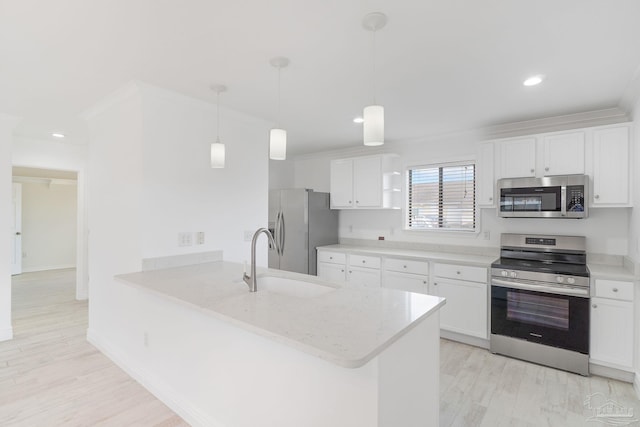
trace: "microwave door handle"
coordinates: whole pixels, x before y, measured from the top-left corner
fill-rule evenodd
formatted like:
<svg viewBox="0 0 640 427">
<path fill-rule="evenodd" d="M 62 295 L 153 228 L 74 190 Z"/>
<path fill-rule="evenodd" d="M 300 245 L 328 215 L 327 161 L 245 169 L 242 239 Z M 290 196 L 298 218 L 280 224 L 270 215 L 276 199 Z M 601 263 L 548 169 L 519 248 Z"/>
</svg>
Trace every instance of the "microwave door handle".
<svg viewBox="0 0 640 427">
<path fill-rule="evenodd" d="M 564 184 L 561 188 L 561 216 L 567 216 L 567 206 L 566 191 L 566 187 Z"/>
</svg>

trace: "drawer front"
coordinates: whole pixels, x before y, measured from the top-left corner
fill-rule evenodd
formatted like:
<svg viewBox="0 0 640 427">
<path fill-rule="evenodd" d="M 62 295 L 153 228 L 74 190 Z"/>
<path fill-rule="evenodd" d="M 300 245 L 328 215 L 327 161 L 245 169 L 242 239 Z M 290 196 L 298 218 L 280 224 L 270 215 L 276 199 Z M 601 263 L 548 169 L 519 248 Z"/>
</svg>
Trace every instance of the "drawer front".
<svg viewBox="0 0 640 427">
<path fill-rule="evenodd" d="M 385 270 L 415 274 L 428 275 L 429 270 L 427 261 L 412 260 L 408 260 L 395 258 L 387 258 L 384 262 Z"/>
<path fill-rule="evenodd" d="M 436 263 L 434 269 L 435 276 L 454 279 L 478 282 L 487 283 L 487 268 L 481 267 L 466 266 L 450 264 Z"/>
<path fill-rule="evenodd" d="M 346 264 L 346 254 L 344 253 L 328 251 L 318 251 L 318 262 L 322 262 L 340 264 Z"/>
<path fill-rule="evenodd" d="M 633 301 L 633 283 L 620 281 L 611 280 L 597 279 L 595 282 L 595 295 L 598 297 L 615 299 L 629 301 Z"/>
<path fill-rule="evenodd" d="M 376 269 L 380 269 L 380 257 L 372 256 L 365 256 L 361 255 L 351 254 L 349 257 L 349 265 L 353 267 L 378 268 Z"/>
</svg>

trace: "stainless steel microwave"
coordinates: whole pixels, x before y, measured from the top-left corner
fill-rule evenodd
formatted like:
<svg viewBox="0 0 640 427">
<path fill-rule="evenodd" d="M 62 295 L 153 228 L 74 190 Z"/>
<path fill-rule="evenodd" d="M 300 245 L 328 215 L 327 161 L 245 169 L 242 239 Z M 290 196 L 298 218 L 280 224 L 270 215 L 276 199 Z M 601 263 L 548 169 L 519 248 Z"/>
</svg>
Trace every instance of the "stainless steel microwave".
<svg viewBox="0 0 640 427">
<path fill-rule="evenodd" d="M 585 175 L 568 175 L 564 176 L 554 176 L 539 178 L 507 178 L 498 180 L 499 206 L 499 216 L 514 218 L 572 218 L 579 219 L 588 217 L 588 190 L 589 178 Z"/>
</svg>

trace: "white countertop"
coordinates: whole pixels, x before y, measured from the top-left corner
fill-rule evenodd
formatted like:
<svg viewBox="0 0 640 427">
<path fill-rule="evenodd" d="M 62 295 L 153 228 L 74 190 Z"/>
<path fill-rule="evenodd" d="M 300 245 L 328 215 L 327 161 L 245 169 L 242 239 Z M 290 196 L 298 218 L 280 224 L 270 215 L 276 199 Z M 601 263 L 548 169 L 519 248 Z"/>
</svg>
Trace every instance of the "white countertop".
<svg viewBox="0 0 640 427">
<path fill-rule="evenodd" d="M 350 286 L 343 287 L 320 280 L 316 277 L 276 270 L 258 269 L 258 292 L 250 293 L 247 286 L 242 280 L 243 268 L 242 264 L 226 262 L 214 262 L 205 264 L 126 274 L 116 276 L 117 280 L 157 294 L 253 332 L 347 368 L 357 368 L 367 363 L 421 321 L 439 309 L 444 303 L 444 299 L 433 296 L 387 289 Z M 260 277 L 265 275 L 308 281 L 333 287 L 334 291 L 308 298 L 300 298 L 260 289 Z"/>
<path fill-rule="evenodd" d="M 319 250 L 325 250 L 367 255 L 394 256 L 405 258 L 423 259 L 430 260 L 481 266 L 487 267 L 498 258 L 496 255 L 483 255 L 459 253 L 447 252 L 439 252 L 418 250 L 357 246 L 336 244 L 334 245 L 323 246 L 316 248 Z"/>
<path fill-rule="evenodd" d="M 599 279 L 597 278 L 616 280 L 634 281 L 639 279 L 633 273 L 633 272 L 623 266 L 615 265 L 598 264 L 588 263 L 588 266 L 590 273 L 591 278 Z"/>
</svg>

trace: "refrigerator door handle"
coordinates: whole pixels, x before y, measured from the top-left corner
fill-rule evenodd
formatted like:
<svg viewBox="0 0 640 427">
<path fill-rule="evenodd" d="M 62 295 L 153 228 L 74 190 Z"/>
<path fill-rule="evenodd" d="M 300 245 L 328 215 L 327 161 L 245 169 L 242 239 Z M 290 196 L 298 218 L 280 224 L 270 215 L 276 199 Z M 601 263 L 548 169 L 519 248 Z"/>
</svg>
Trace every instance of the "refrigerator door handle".
<svg viewBox="0 0 640 427">
<path fill-rule="evenodd" d="M 285 243 L 285 226 L 284 215 L 281 211 L 280 216 L 280 221 L 281 223 L 279 233 L 279 237 L 280 255 L 283 255 L 284 251 Z"/>
<path fill-rule="evenodd" d="M 274 236 L 273 234 L 274 240 L 274 244 L 275 242 L 274 248 L 277 254 L 281 255 L 280 249 L 279 246 L 280 224 L 280 216 L 281 214 L 279 210 L 276 216 L 276 218 L 274 232 Z"/>
</svg>

